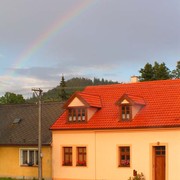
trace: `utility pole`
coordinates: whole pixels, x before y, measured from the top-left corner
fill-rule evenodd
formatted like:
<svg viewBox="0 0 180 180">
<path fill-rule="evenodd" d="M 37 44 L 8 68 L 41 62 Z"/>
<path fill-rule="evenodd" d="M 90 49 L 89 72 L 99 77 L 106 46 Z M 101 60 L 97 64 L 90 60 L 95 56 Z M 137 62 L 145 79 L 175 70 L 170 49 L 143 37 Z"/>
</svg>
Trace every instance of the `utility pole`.
<svg viewBox="0 0 180 180">
<path fill-rule="evenodd" d="M 42 92 L 43 92 L 40 88 L 36 89 L 33 88 L 32 90 L 36 95 L 38 99 L 38 103 L 39 107 L 38 112 L 39 110 L 38 121 L 38 180 L 42 180 L 42 135 L 41 128 L 42 112 Z"/>
</svg>

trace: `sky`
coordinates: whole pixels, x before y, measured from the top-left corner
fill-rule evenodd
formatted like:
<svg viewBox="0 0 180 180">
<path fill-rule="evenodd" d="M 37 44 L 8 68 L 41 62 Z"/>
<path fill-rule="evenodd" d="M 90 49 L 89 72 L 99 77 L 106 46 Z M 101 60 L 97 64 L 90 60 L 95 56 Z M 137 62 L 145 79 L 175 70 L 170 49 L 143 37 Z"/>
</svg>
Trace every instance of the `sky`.
<svg viewBox="0 0 180 180">
<path fill-rule="evenodd" d="M 0 60 L 1 64 L 0 69 L 0 97 L 7 92 L 13 92 L 29 98 L 32 94 L 32 88 L 40 88 L 45 92 L 50 89 L 59 85 L 63 73 L 66 81 L 73 77 L 83 77 L 93 79 L 94 77 L 121 82 L 128 83 L 133 75 L 140 75 L 139 70 L 144 67 L 146 63 L 154 64 L 155 60 L 159 63 L 164 62 L 170 70 L 176 69 L 176 64 L 180 59 L 180 0 L 78 0 L 0 0 Z"/>
</svg>

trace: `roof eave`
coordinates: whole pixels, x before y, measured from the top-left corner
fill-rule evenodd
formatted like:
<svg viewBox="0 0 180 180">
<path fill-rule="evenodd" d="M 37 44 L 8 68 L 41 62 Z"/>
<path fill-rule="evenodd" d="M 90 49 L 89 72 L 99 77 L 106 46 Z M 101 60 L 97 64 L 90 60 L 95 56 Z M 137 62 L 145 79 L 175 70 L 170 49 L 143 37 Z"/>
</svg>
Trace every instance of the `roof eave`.
<svg viewBox="0 0 180 180">
<path fill-rule="evenodd" d="M 150 129 L 154 128 L 152 129 L 168 128 L 177 128 L 179 127 L 180 129 L 180 125 L 163 125 L 155 126 L 151 125 L 153 126 L 143 126 L 127 127 L 113 127 L 103 128 L 105 127 L 101 128 L 65 128 L 51 129 L 53 131 L 65 131 L 72 130 L 74 131 L 85 130 L 83 131 L 88 130 L 115 130 L 116 128 L 116 130 L 120 129 L 118 130 L 124 129 L 128 129 L 126 130 L 131 129 Z"/>
</svg>

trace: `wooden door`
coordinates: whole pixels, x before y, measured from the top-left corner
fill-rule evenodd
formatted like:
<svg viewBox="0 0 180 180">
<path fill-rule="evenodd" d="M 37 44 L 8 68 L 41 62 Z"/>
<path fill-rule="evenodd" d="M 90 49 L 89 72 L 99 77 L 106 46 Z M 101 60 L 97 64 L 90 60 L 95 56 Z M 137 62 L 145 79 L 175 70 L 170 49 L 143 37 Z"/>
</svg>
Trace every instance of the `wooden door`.
<svg viewBox="0 0 180 180">
<path fill-rule="evenodd" d="M 165 146 L 155 146 L 154 149 L 155 163 L 154 161 L 155 165 L 155 180 L 165 180 L 166 169 L 165 168 L 165 163 L 166 155 Z"/>
</svg>

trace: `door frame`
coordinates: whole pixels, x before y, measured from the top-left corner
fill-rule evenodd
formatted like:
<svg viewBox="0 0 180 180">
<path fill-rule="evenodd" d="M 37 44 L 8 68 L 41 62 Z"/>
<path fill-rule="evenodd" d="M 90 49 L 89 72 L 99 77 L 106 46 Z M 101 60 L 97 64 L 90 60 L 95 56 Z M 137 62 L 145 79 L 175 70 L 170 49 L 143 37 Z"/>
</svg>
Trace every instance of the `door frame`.
<svg viewBox="0 0 180 180">
<path fill-rule="evenodd" d="M 155 147 L 161 146 L 164 146 L 165 148 L 165 180 L 168 180 L 167 176 L 168 178 L 168 145 L 166 143 L 162 143 L 158 142 L 156 143 L 154 143 L 150 145 L 150 154 L 151 152 L 150 157 L 150 179 L 155 180 L 155 149 L 154 151 Z"/>
</svg>

